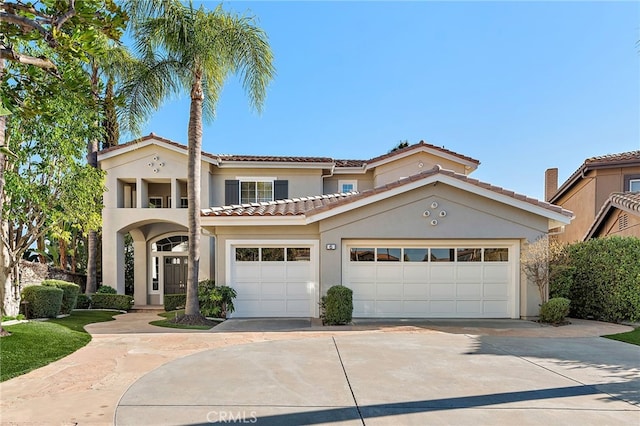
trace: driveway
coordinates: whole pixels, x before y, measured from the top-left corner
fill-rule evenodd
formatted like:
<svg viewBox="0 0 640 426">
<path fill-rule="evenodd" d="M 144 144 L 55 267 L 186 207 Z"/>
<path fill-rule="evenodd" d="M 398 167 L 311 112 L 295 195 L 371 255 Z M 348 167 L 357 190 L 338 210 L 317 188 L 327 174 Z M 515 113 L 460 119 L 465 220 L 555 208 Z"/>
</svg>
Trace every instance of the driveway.
<svg viewBox="0 0 640 426">
<path fill-rule="evenodd" d="M 3 425 L 133 424 L 137 425 L 230 423 L 297 424 L 484 424 L 640 424 L 640 350 L 636 347 L 595 336 L 626 331 L 631 327 L 577 320 L 565 327 L 544 327 L 524 321 L 433 321 L 359 322 L 355 326 L 334 328 L 317 326 L 308 321 L 282 322 L 228 321 L 225 328 L 197 332 L 157 328 L 147 324 L 157 317 L 146 312 L 116 316 L 116 321 L 88 325 L 94 340 L 74 354 L 40 369 L 0 384 L 0 419 Z"/>
</svg>

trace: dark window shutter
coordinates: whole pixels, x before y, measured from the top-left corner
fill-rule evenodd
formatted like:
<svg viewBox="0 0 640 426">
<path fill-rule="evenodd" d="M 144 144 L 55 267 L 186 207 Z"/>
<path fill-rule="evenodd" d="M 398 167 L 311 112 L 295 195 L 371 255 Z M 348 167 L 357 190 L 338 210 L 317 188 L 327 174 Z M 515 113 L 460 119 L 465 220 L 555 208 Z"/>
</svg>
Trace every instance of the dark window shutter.
<svg viewBox="0 0 640 426">
<path fill-rule="evenodd" d="M 225 205 L 235 205 L 239 204 L 239 180 L 225 180 Z"/>
<path fill-rule="evenodd" d="M 288 180 L 278 180 L 274 181 L 274 200 L 283 200 L 288 198 Z"/>
</svg>

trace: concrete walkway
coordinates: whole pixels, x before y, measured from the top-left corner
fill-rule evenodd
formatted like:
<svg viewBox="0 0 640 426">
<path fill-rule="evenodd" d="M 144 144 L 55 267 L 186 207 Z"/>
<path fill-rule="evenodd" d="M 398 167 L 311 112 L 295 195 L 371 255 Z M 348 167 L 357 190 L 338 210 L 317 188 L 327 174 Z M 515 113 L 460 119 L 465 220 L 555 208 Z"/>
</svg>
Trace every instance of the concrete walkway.
<svg viewBox="0 0 640 426">
<path fill-rule="evenodd" d="M 148 326 L 155 314 L 125 314 L 114 321 L 87 326 L 94 338 L 90 344 L 68 357 L 30 373 L 0 384 L 0 417 L 3 424 L 114 424 L 205 424 L 211 421 L 228 422 L 242 414 L 247 422 L 259 417 L 259 424 L 313 424 L 342 421 L 346 424 L 466 424 L 470 423 L 635 424 L 640 423 L 640 352 L 637 347 L 594 336 L 632 330 L 628 327 L 588 321 L 576 321 L 565 327 L 544 327 L 523 321 L 509 321 L 493 324 L 474 322 L 396 324 L 369 322 L 337 329 L 308 324 L 294 331 L 258 331 L 253 323 L 253 331 L 217 329 L 193 332 Z"/>
</svg>

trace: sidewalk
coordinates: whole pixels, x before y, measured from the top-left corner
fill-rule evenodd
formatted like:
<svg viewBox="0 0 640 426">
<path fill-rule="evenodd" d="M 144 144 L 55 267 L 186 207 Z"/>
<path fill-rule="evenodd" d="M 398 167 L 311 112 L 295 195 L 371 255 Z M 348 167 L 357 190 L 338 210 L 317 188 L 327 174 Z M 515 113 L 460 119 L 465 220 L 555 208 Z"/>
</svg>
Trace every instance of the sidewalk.
<svg viewBox="0 0 640 426">
<path fill-rule="evenodd" d="M 148 322 L 158 318 L 155 314 L 131 313 L 117 316 L 115 321 L 93 324 L 86 327 L 94 338 L 87 346 L 65 358 L 39 369 L 0 384 L 0 420 L 3 425 L 31 425 L 112 424 L 117 404 L 128 388 L 147 373 L 171 361 L 206 350 L 269 341 L 291 341 L 335 336 L 370 335 L 381 333 L 421 334 L 426 335 L 444 333 L 476 335 L 485 334 L 498 336 L 547 337 L 559 338 L 596 336 L 627 331 L 632 327 L 588 321 L 573 320 L 571 325 L 560 327 L 547 327 L 532 323 L 522 328 L 514 327 L 520 320 L 502 328 L 495 324 L 476 324 L 483 327 L 475 327 L 471 321 L 451 323 L 432 321 L 419 324 L 392 324 L 369 323 L 337 328 L 313 325 L 294 331 L 211 331 L 165 329 L 149 325 Z"/>
</svg>

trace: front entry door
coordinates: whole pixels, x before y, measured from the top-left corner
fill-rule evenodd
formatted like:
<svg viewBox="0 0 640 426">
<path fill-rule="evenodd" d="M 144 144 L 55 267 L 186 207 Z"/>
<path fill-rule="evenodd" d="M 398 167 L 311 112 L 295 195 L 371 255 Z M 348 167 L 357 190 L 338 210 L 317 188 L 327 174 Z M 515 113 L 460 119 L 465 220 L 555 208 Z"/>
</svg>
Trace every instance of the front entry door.
<svg viewBox="0 0 640 426">
<path fill-rule="evenodd" d="M 187 273 L 187 256 L 176 256 L 174 257 L 164 257 L 164 294 L 173 294 L 186 293 Z"/>
</svg>

